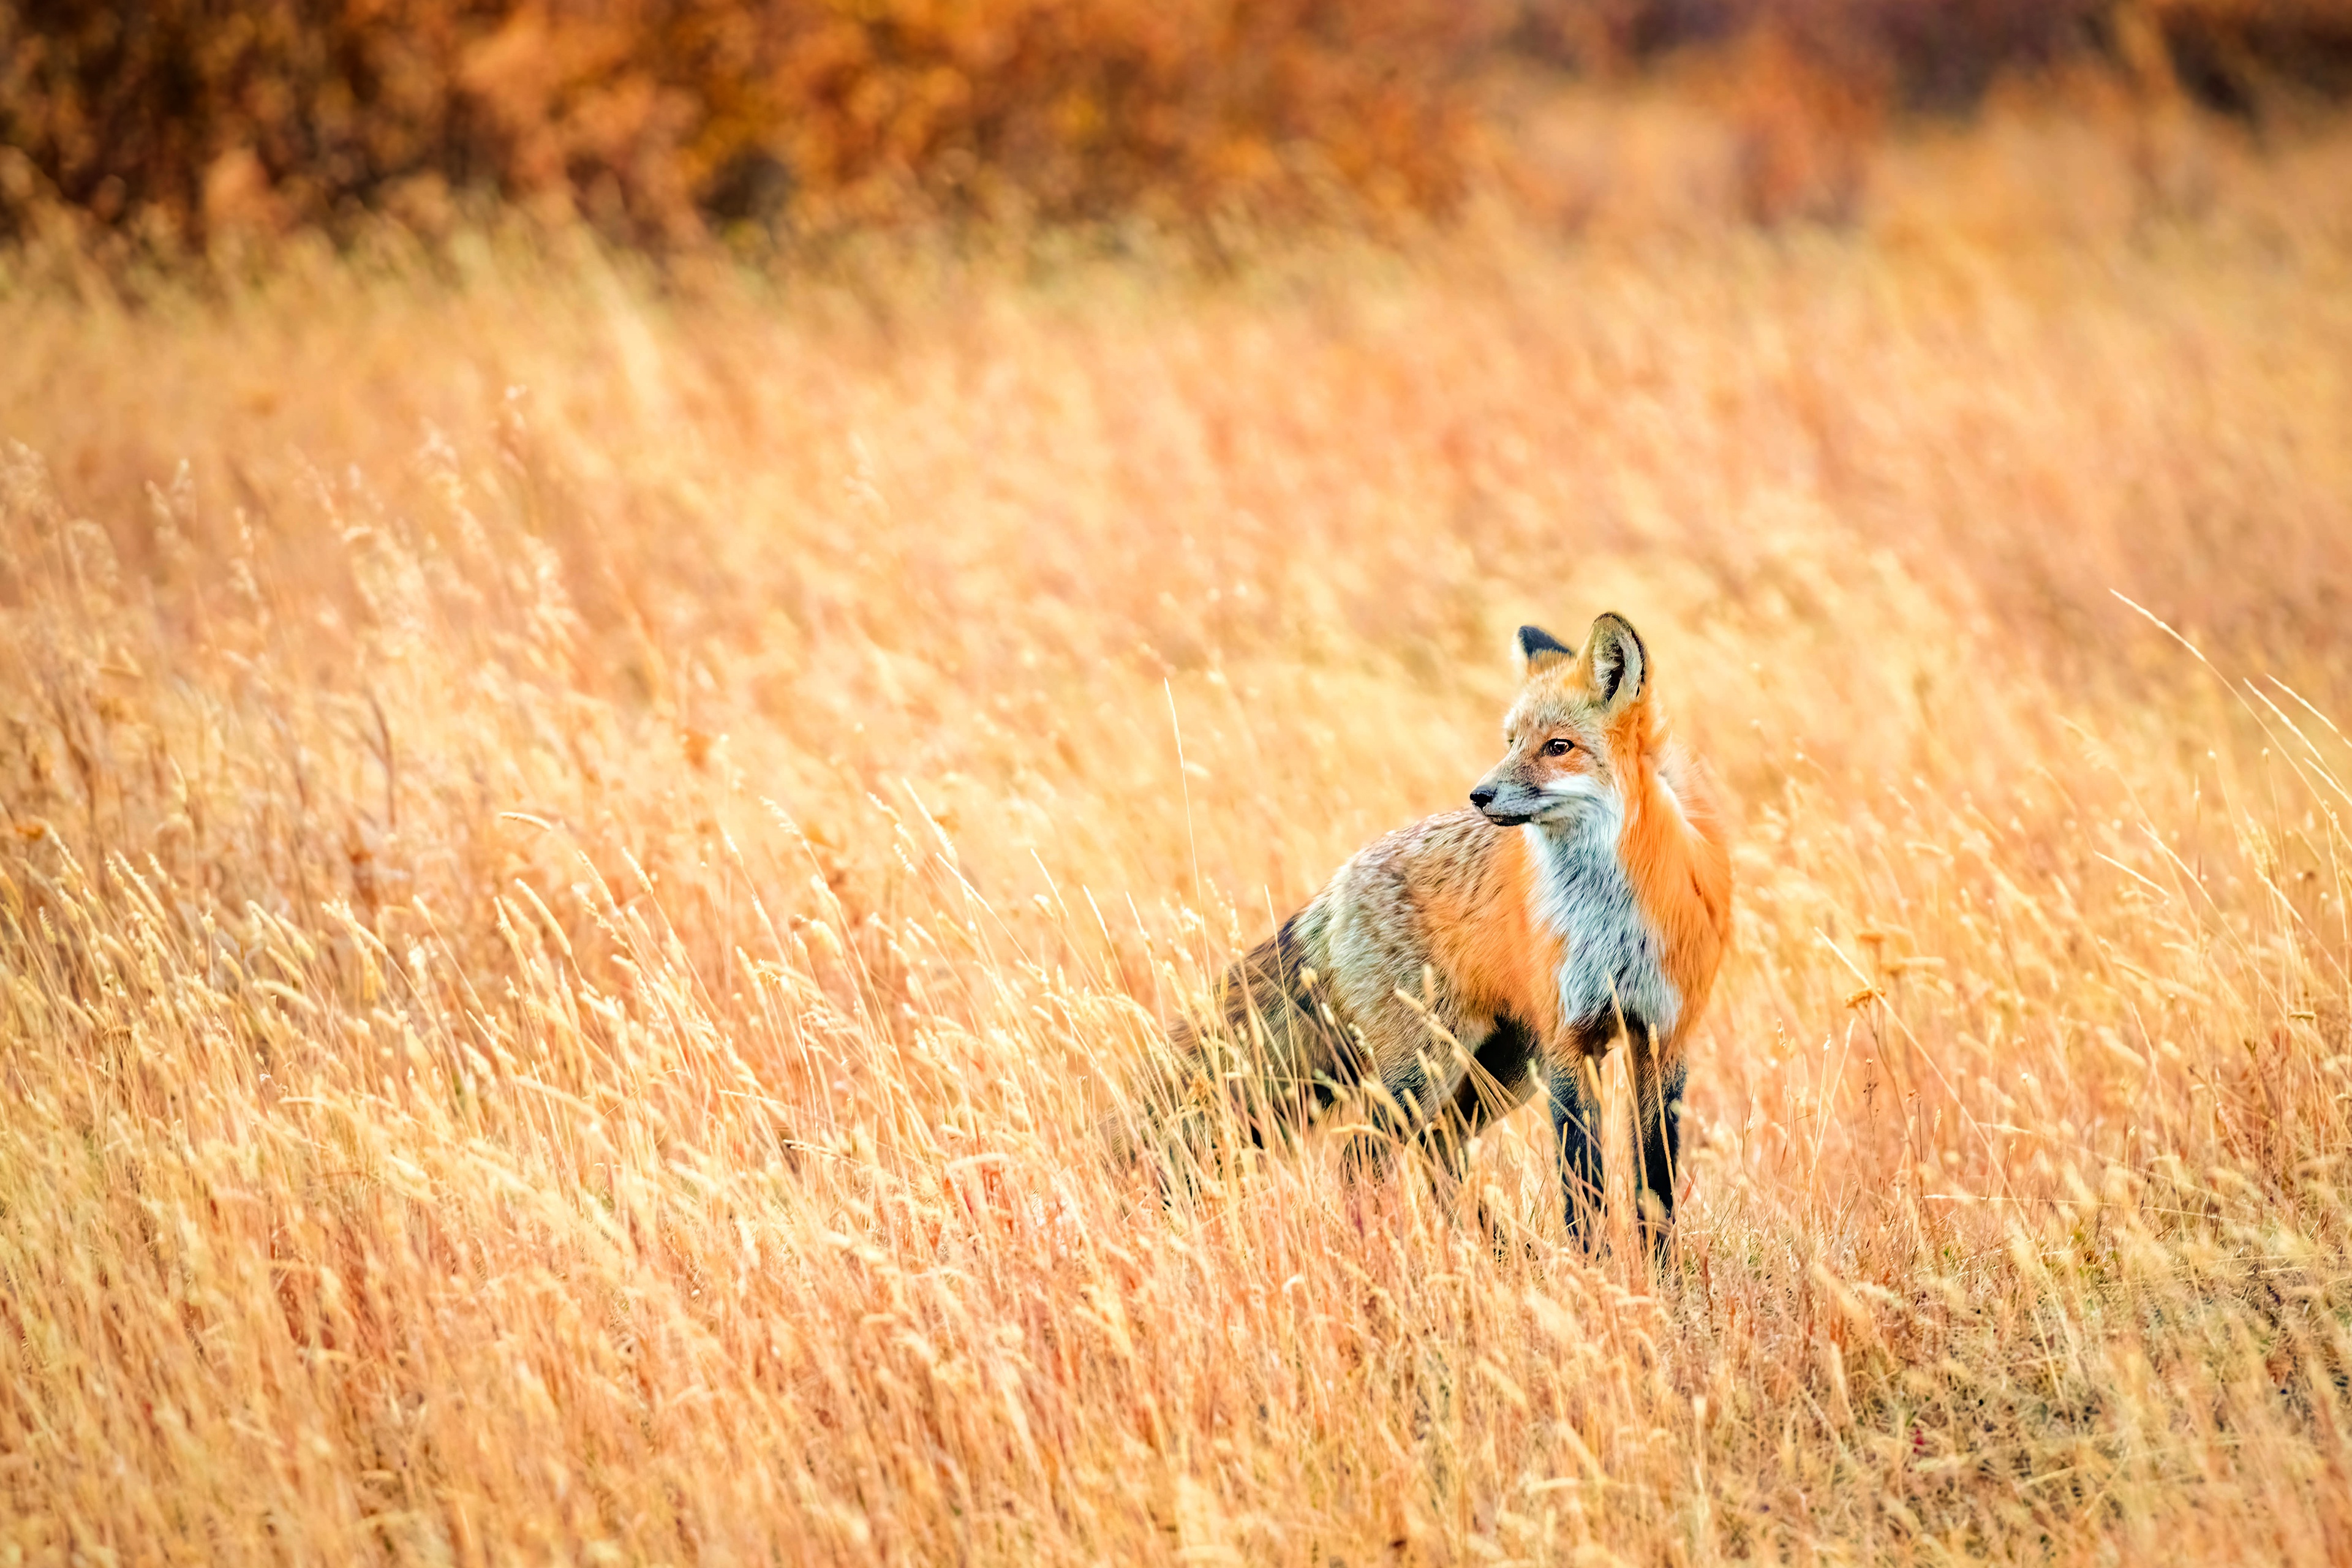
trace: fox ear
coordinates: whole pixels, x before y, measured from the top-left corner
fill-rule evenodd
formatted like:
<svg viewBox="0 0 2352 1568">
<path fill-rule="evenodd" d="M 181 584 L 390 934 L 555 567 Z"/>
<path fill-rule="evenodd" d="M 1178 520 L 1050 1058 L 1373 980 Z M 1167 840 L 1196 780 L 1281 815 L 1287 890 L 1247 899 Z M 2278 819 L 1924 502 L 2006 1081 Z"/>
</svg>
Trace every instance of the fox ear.
<svg viewBox="0 0 2352 1568">
<path fill-rule="evenodd" d="M 1516 646 L 1522 679 L 1526 679 L 1556 663 L 1574 657 L 1574 651 L 1540 628 L 1533 626 L 1522 626 L 1517 630 Z"/>
<path fill-rule="evenodd" d="M 1646 689 L 1647 661 L 1645 647 L 1629 622 L 1614 613 L 1604 613 L 1593 622 L 1584 653 L 1591 689 L 1607 711 L 1617 711 L 1641 699 Z"/>
</svg>

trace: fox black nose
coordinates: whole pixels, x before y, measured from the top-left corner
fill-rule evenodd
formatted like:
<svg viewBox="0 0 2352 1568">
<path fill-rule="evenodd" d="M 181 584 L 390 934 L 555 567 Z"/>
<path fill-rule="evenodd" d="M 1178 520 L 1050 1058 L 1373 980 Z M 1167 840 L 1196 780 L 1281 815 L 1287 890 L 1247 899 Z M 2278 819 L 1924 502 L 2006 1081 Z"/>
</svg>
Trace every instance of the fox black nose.
<svg viewBox="0 0 2352 1568">
<path fill-rule="evenodd" d="M 1495 785 L 1483 784 L 1471 790 L 1469 798 L 1474 805 L 1483 811 L 1491 805 L 1497 795 L 1498 790 Z"/>
</svg>

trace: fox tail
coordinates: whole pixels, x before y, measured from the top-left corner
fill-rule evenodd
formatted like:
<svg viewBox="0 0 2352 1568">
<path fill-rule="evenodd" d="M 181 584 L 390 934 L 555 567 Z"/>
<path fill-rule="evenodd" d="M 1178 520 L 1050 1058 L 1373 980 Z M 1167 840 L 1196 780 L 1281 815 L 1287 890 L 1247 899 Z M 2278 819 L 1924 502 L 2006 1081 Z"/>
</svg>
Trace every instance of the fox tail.
<svg viewBox="0 0 2352 1568">
<path fill-rule="evenodd" d="M 1263 1149 L 1286 1145 L 1362 1077 L 1359 1053 L 1318 994 L 1324 980 L 1309 961 L 1312 907 L 1289 920 L 1227 967 L 1200 1014 L 1177 1019 L 1167 1031 L 1135 1107 L 1111 1131 L 1113 1146 L 1125 1161 L 1156 1167 L 1161 1184 L 1183 1184 L 1222 1162 L 1223 1151 L 1244 1144 Z"/>
</svg>

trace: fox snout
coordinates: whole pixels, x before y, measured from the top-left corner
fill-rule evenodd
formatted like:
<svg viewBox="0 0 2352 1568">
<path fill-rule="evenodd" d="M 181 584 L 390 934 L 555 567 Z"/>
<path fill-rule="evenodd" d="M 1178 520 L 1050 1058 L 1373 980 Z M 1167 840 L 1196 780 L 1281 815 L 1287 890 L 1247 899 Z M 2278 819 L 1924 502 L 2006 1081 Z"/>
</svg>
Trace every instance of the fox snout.
<svg viewBox="0 0 2352 1568">
<path fill-rule="evenodd" d="M 1522 826 L 1542 813 L 1549 804 L 1541 792 L 1516 781 L 1498 780 L 1491 776 L 1476 784 L 1468 795 L 1473 805 L 1496 825 L 1508 826 Z"/>
</svg>

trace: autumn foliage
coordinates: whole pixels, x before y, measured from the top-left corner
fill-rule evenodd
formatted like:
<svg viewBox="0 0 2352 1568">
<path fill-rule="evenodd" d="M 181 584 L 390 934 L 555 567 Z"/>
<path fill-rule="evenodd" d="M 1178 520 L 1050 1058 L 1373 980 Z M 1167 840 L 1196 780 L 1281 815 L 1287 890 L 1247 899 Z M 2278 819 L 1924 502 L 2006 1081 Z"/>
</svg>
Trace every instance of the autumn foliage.
<svg viewBox="0 0 2352 1568">
<path fill-rule="evenodd" d="M 454 191 L 578 205 L 607 226 L 642 237 L 676 237 L 712 220 L 769 216 L 787 205 L 852 219 L 925 202 L 1081 216 L 1151 201 L 1182 206 L 1341 190 L 1379 202 L 1441 203 L 1461 180 L 1467 106 L 1457 79 L 1494 37 L 1504 12 L 1490 0 L 1382 0 L 1355 6 L 1314 0 L 1094 0 L 1081 6 L 1023 0 L 838 5 L 816 0 L 631 0 L 611 5 L 517 5 L 498 0 L 278 0 L 258 5 L 162 0 L 133 14 L 67 3 L 26 6 L 1 52 L 0 128 L 20 156 L 12 181 L 18 206 L 39 192 L 114 223 L 138 215 L 185 234 L 226 218 L 331 220 L 373 207 L 430 226 Z"/>
<path fill-rule="evenodd" d="M 0 235 L 57 212 L 164 247 L 310 224 L 344 234 L 373 216 L 441 233 L 486 199 L 587 217 L 617 237 L 667 245 L 743 224 L 842 228 L 921 214 L 1056 222 L 1131 215 L 1187 220 L 1219 212 L 1283 216 L 1448 210 L 1511 154 L 1492 123 L 1498 83 L 1532 71 L 1611 79 L 1693 55 L 1720 55 L 1752 86 L 1793 83 L 1815 147 L 1768 139 L 1751 205 L 1759 216 L 1842 216 L 1843 201 L 1787 200 L 1790 163 L 1847 163 L 1889 110 L 1965 110 L 1998 79 L 2084 66 L 2143 92 L 2180 93 L 2235 115 L 2352 87 L 2352 9 L 2338 0 L 158 0 L 125 6 L 28 0 L 0 11 Z"/>
</svg>

